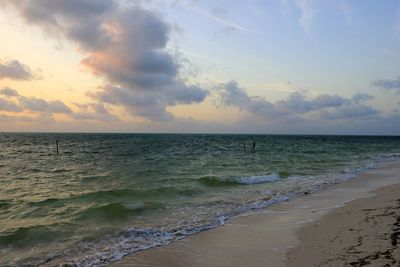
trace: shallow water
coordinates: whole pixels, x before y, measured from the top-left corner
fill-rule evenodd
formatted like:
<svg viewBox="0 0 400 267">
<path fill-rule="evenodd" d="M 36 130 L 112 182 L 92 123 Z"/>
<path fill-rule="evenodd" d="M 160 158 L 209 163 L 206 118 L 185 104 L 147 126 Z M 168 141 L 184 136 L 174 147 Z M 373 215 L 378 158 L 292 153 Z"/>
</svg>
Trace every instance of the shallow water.
<svg viewBox="0 0 400 267">
<path fill-rule="evenodd" d="M 0 134 L 0 265 L 17 265 L 36 264 L 58 259 L 83 265 L 101 265 L 120 258 L 125 254 L 156 245 L 165 244 L 202 230 L 220 225 L 228 218 L 250 209 L 261 208 L 309 191 L 319 190 L 331 184 L 352 178 L 358 173 L 400 156 L 400 137 L 311 136 L 231 135 L 141 134 L 5 134 Z M 55 141 L 58 135 L 60 142 L 60 154 L 56 156 Z M 252 142 L 256 141 L 256 153 L 250 153 Z"/>
</svg>

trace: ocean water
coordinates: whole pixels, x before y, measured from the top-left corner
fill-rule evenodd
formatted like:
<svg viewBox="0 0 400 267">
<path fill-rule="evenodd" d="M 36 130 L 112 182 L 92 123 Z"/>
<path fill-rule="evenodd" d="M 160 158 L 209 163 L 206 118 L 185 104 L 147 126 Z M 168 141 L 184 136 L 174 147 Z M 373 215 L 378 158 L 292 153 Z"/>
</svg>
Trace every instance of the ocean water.
<svg viewBox="0 0 400 267">
<path fill-rule="evenodd" d="M 1 133 L 0 138 L 0 266 L 22 266 L 58 262 L 74 264 L 81 266 L 98 266 L 105 265 L 135 251 L 169 243 L 200 231 L 221 225 L 230 217 L 249 210 L 261 208 L 305 193 L 323 189 L 328 186 L 351 178 L 361 172 L 377 167 L 380 163 L 400 159 L 400 137 L 239 135 L 163 134 L 45 134 Z M 59 137 L 60 154 L 56 154 L 55 141 Z M 256 144 L 255 154 L 249 151 L 254 140 Z"/>
</svg>

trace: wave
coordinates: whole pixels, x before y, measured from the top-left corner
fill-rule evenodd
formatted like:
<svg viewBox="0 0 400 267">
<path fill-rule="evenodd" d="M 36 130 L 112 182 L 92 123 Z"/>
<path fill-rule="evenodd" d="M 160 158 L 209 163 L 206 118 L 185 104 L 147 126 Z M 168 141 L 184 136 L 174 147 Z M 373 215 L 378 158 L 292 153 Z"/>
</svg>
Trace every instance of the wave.
<svg viewBox="0 0 400 267">
<path fill-rule="evenodd" d="M 37 225 L 20 227 L 6 231 L 0 234 L 0 247 L 6 247 L 11 245 L 14 247 L 30 247 L 34 244 L 43 242 L 44 243 L 63 238 L 67 237 L 69 234 L 69 227 L 67 223 L 56 223 L 58 224 L 46 225 Z"/>
<path fill-rule="evenodd" d="M 274 173 L 275 174 L 267 175 L 256 176 L 244 177 L 238 177 L 234 178 L 235 181 L 240 184 L 243 184 L 247 185 L 252 184 L 256 184 L 272 182 L 276 181 L 280 179 L 280 177 L 279 175 Z"/>
<path fill-rule="evenodd" d="M 173 195 L 191 195 L 199 191 L 191 188 L 179 188 L 171 186 L 162 187 L 144 190 L 124 189 L 117 189 L 101 191 L 90 192 L 82 195 L 77 196 L 74 198 L 83 199 L 103 199 L 108 197 L 119 198 L 126 197 L 130 197 L 141 196 L 139 197 L 148 196 Z"/>
<path fill-rule="evenodd" d="M 280 175 L 279 175 L 275 173 L 268 175 L 264 175 L 241 177 L 228 177 L 224 178 L 213 176 L 208 176 L 198 179 L 199 182 L 207 186 L 213 187 L 224 186 L 245 185 L 258 184 L 278 181 L 280 179 Z"/>
<path fill-rule="evenodd" d="M 107 220 L 118 220 L 125 219 L 131 216 L 134 216 L 140 213 L 151 210 L 160 209 L 165 208 L 161 203 L 153 202 L 144 202 L 133 204 L 126 204 L 119 202 L 115 203 L 111 203 L 107 204 L 88 208 L 81 212 L 78 216 L 80 220 L 96 220 L 100 219 Z"/>
<path fill-rule="evenodd" d="M 31 205 L 36 206 L 51 205 L 60 203 L 75 202 L 92 202 L 96 203 L 99 201 L 105 202 L 103 201 L 107 200 L 111 201 L 115 200 L 134 199 L 146 197 L 152 197 L 154 196 L 158 198 L 164 196 L 178 196 L 176 195 L 191 196 L 197 194 L 202 191 L 197 188 L 180 188 L 169 186 L 162 187 L 144 190 L 124 189 L 117 189 L 98 191 L 89 192 L 82 194 L 73 196 L 66 198 L 54 198 L 52 197 L 38 201 L 28 203 Z M 1 202 L 0 205 L 1 208 Z"/>
</svg>

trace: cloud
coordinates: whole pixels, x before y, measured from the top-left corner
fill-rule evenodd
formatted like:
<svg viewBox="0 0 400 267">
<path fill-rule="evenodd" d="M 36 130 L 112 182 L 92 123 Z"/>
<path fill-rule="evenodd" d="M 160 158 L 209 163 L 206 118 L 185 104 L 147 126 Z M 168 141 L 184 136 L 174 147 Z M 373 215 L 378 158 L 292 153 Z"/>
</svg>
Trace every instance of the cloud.
<svg viewBox="0 0 400 267">
<path fill-rule="evenodd" d="M 6 97 L 14 97 L 19 96 L 19 93 L 15 90 L 11 88 L 7 87 L 3 87 L 5 88 L 0 89 L 0 95 L 4 95 Z"/>
<path fill-rule="evenodd" d="M 372 107 L 362 104 L 356 104 L 354 105 L 348 105 L 342 106 L 336 109 L 326 110 L 321 111 L 320 116 L 320 118 L 325 119 L 331 120 L 344 119 L 348 119 L 356 117 L 362 117 L 374 115 L 379 115 L 380 111 Z"/>
<path fill-rule="evenodd" d="M 4 79 L 23 80 L 30 80 L 35 78 L 36 76 L 31 70 L 29 66 L 26 65 L 21 63 L 17 60 L 5 60 L 7 61 L 0 62 L 0 79 Z"/>
<path fill-rule="evenodd" d="M 187 84 L 180 76 L 182 65 L 171 52 L 166 49 L 170 33 L 170 26 L 159 18 L 154 12 L 144 9 L 137 5 L 127 7 L 120 5 L 121 1 L 77 0 L 66 1 L 62 0 L 24 0 L 18 1 L 4 0 L 10 5 L 16 8 L 24 19 L 29 23 L 38 26 L 47 33 L 68 39 L 76 45 L 84 57 L 81 63 L 92 73 L 105 79 L 107 86 L 102 86 L 102 91 L 91 95 L 104 103 L 124 106 L 135 115 L 143 117 L 149 120 L 168 120 L 174 117 L 166 111 L 167 107 L 183 103 L 187 104 L 204 100 L 208 93 L 205 89 Z M 150 103 L 146 108 L 144 103 Z"/>
<path fill-rule="evenodd" d="M 84 47 L 100 47 L 106 45 L 108 39 L 103 30 L 102 17 L 106 15 L 115 5 L 113 0 L 108 1 L 86 0 L 71 0 L 67 1 L 63 0 L 22 0 L 18 1 L 8 0 L 3 0 L 3 3 L 15 7 L 26 21 L 31 24 L 38 26 L 43 29 L 48 33 L 61 37 L 65 35 L 70 39 L 77 41 Z"/>
<path fill-rule="evenodd" d="M 299 22 L 303 29 L 305 33 L 310 34 L 312 24 L 317 12 L 314 6 L 314 0 L 296 0 L 296 3 L 301 12 L 301 15 L 299 19 Z"/>
<path fill-rule="evenodd" d="M 72 114 L 71 117 L 78 120 L 82 121 L 101 121 L 105 122 L 114 121 L 119 121 L 119 118 L 108 111 L 103 104 L 99 103 L 91 103 L 87 104 L 74 104 L 80 108 L 80 111 L 77 112 Z"/>
<path fill-rule="evenodd" d="M 239 110 L 252 114 L 259 117 L 263 120 L 267 120 L 272 119 L 278 117 L 272 103 L 261 97 L 252 97 L 248 96 L 244 89 L 240 87 L 236 81 L 232 80 L 225 84 L 223 84 L 219 90 L 220 103 L 223 105 L 235 107 L 239 108 Z"/>
<path fill-rule="evenodd" d="M 119 117 L 109 112 L 109 110 L 101 103 L 74 104 L 79 110 L 74 111 L 64 103 L 62 101 L 58 100 L 49 101 L 41 98 L 33 97 L 29 97 L 21 95 L 15 90 L 8 87 L 0 89 L 0 94 L 7 98 L 0 98 L 0 122 L 10 122 L 14 117 L 16 123 L 21 121 L 28 122 L 27 118 L 30 118 L 29 122 L 39 124 L 47 122 L 57 122 L 52 115 L 57 114 L 64 114 L 75 122 L 118 122 L 120 121 Z M 12 116 L 5 114 L 1 114 L 1 112 L 11 112 L 18 113 Z M 29 112 L 31 116 L 21 115 L 17 114 L 22 112 Z"/>
<path fill-rule="evenodd" d="M 371 83 L 372 86 L 380 87 L 387 90 L 393 90 L 398 94 L 400 94 L 400 78 L 393 80 L 388 80 L 382 79 L 376 80 Z"/>
<path fill-rule="evenodd" d="M 0 111 L 18 112 L 22 111 L 22 108 L 13 102 L 6 99 L 0 98 Z"/>
<path fill-rule="evenodd" d="M 352 97 L 352 99 L 356 104 L 360 103 L 370 100 L 374 99 L 374 97 L 370 95 L 364 93 L 358 92 Z"/>
<path fill-rule="evenodd" d="M 220 5 L 214 7 L 209 10 L 204 9 L 199 7 L 198 3 L 194 2 L 180 1 L 173 1 L 173 5 L 181 7 L 195 14 L 203 17 L 209 20 L 222 26 L 224 28 L 220 31 L 217 31 L 217 34 L 224 33 L 228 33 L 234 31 L 253 34 L 260 35 L 262 34 L 257 31 L 244 26 L 234 22 L 227 19 L 226 16 L 228 12 L 229 4 L 223 4 L 219 3 Z"/>
<path fill-rule="evenodd" d="M 42 112 L 53 113 L 63 113 L 68 114 L 72 113 L 72 110 L 61 101 L 59 100 L 51 101 L 47 101 L 43 99 L 34 97 L 30 97 L 20 96 L 19 99 L 20 106 L 24 109 L 32 111 Z"/>
<path fill-rule="evenodd" d="M 206 96 L 208 92 L 201 89 L 201 88 L 194 86 L 189 87 L 181 82 L 180 86 L 177 82 L 174 86 L 166 87 L 163 94 L 160 94 L 156 91 L 145 91 L 139 92 L 131 90 L 126 90 L 120 87 L 107 86 L 101 91 L 87 94 L 94 99 L 98 99 L 102 102 L 115 105 L 125 106 L 135 114 L 154 121 L 166 121 L 171 120 L 174 118 L 172 114 L 166 111 L 165 107 L 180 104 L 189 104 L 195 102 L 201 102 Z"/>
<path fill-rule="evenodd" d="M 44 99 L 35 97 L 28 97 L 21 95 L 14 89 L 7 87 L 3 87 L 5 88 L 0 89 L 0 94 L 8 98 L 13 98 L 16 102 L 6 99 L 0 98 L 0 110 L 5 111 L 21 112 L 22 111 L 32 111 L 41 113 L 46 114 L 44 113 L 51 114 L 56 113 L 73 114 L 72 110 L 60 100 L 48 101 Z"/>
<path fill-rule="evenodd" d="M 244 90 L 243 88 L 240 88 L 237 82 L 233 80 L 232 80 L 225 84 L 220 92 L 220 97 L 222 98 L 222 102 L 227 105 L 232 106 L 236 106 L 240 108 L 244 108 L 245 107 L 249 104 L 251 100 L 250 98 Z"/>
<path fill-rule="evenodd" d="M 236 81 L 231 81 L 222 85 L 218 92 L 221 105 L 237 107 L 240 110 L 246 112 L 248 115 L 255 116 L 263 121 L 287 120 L 296 121 L 308 119 L 311 117 L 327 120 L 353 118 L 380 114 L 378 110 L 360 103 L 372 98 L 371 96 L 359 93 L 348 99 L 337 95 L 321 94 L 311 99 L 307 99 L 303 93 L 297 92 L 291 93 L 287 99 L 274 102 L 270 102 L 263 97 L 257 96 L 249 96 L 244 89 L 240 87 Z"/>
<path fill-rule="evenodd" d="M 307 100 L 303 94 L 299 92 L 294 92 L 285 100 L 279 101 L 275 103 L 275 108 L 283 112 L 288 113 L 305 113 L 316 110 L 331 107 L 337 107 L 343 105 L 349 101 L 337 95 L 333 95 L 323 94 L 319 95 L 313 99 Z"/>
</svg>

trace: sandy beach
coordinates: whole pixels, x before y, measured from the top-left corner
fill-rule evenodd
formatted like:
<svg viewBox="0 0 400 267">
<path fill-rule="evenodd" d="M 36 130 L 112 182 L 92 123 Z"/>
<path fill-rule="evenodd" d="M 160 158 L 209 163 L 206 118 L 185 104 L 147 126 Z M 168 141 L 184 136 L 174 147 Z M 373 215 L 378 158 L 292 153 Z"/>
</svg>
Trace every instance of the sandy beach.
<svg viewBox="0 0 400 267">
<path fill-rule="evenodd" d="M 342 207 L 334 210 L 317 222 L 311 223 L 299 231 L 300 244 L 289 252 L 288 257 L 288 266 L 399 266 L 400 258 L 400 184 L 380 188 L 373 197 L 353 201 Z"/>
<path fill-rule="evenodd" d="M 398 266 L 400 258 L 399 244 L 400 232 L 400 199 L 400 163 L 385 163 L 376 170 L 369 171 L 349 181 L 338 184 L 319 192 L 305 195 L 279 204 L 273 205 L 265 209 L 247 213 L 229 220 L 224 226 L 200 233 L 168 245 L 150 249 L 133 254 L 111 265 L 115 267 L 134 266 L 324 266 Z"/>
</svg>

